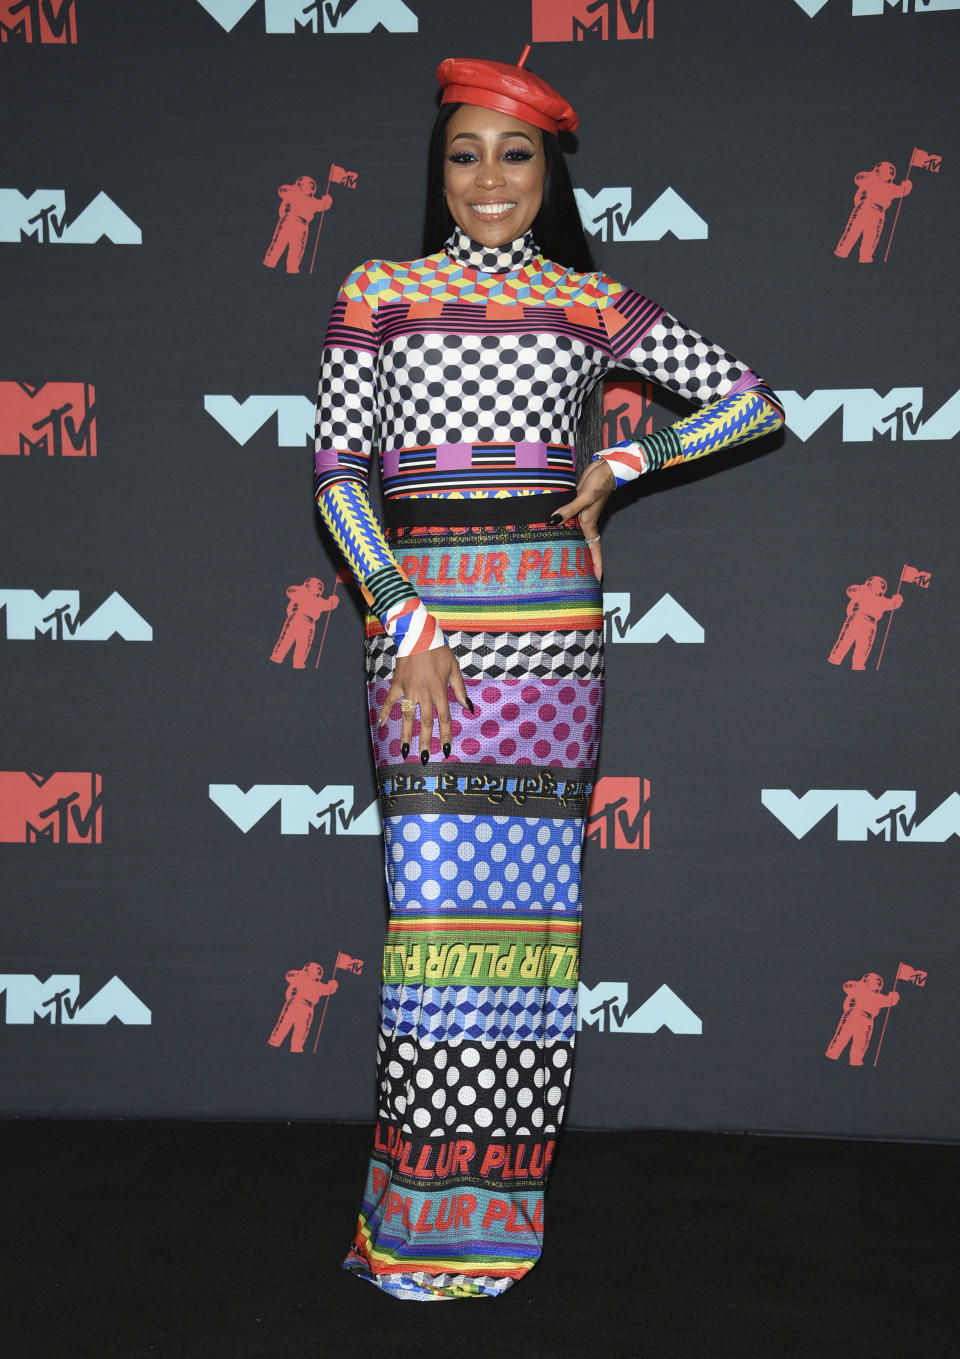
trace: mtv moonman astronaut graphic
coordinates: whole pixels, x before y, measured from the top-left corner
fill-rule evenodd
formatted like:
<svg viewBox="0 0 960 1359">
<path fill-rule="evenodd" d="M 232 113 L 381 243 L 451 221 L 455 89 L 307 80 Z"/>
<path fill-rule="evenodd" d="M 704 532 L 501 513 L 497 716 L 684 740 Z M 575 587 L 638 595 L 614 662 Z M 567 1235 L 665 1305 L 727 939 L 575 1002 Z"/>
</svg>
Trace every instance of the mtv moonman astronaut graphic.
<svg viewBox="0 0 960 1359">
<path fill-rule="evenodd" d="M 896 168 L 892 162 L 879 162 L 871 170 L 857 173 L 854 178 L 857 186 L 852 211 L 834 252 L 839 257 L 847 259 L 859 239 L 859 262 L 872 262 L 883 229 L 886 211 L 892 202 L 909 194 L 913 186 L 909 177 L 895 184 Z"/>
<path fill-rule="evenodd" d="M 292 585 L 285 590 L 288 597 L 286 617 L 270 658 L 275 663 L 281 664 L 289 652 L 293 648 L 293 668 L 304 669 L 314 639 L 316 624 L 319 618 L 337 608 L 340 601 L 336 594 L 325 598 L 323 582 L 317 578 L 309 578 L 300 585 Z"/>
<path fill-rule="evenodd" d="M 309 176 L 300 176 L 293 185 L 288 184 L 280 185 L 277 191 L 281 200 L 278 222 L 263 261 L 266 266 L 275 268 L 286 249 L 286 273 L 299 273 L 306 246 L 310 224 L 315 214 L 327 212 L 332 206 L 332 198 L 328 193 L 316 198 L 317 182 Z"/>
<path fill-rule="evenodd" d="M 862 1066 L 873 1032 L 875 1019 L 880 1012 L 899 1003 L 900 995 L 896 989 L 883 995 L 883 977 L 870 971 L 859 980 L 846 980 L 843 988 L 846 994 L 840 1020 L 825 1053 L 827 1057 L 837 1061 L 849 1043 L 849 1066 Z"/>
<path fill-rule="evenodd" d="M 330 995 L 337 991 L 339 984 L 335 978 L 325 982 L 323 978 L 323 968 L 317 962 L 310 962 L 303 967 L 286 972 L 287 991 L 285 1001 L 276 1024 L 268 1040 L 271 1046 L 280 1047 L 289 1032 L 291 1052 L 302 1053 L 312 1025 L 315 1005 L 321 997 Z"/>
<path fill-rule="evenodd" d="M 886 596 L 887 582 L 882 576 L 871 576 L 863 584 L 855 583 L 847 587 L 848 602 L 845 619 L 837 639 L 827 658 L 831 664 L 840 665 L 852 648 L 852 670 L 864 670 L 876 636 L 878 622 L 887 612 L 899 608 L 903 602 L 903 596 L 897 593 L 892 596 Z"/>
</svg>

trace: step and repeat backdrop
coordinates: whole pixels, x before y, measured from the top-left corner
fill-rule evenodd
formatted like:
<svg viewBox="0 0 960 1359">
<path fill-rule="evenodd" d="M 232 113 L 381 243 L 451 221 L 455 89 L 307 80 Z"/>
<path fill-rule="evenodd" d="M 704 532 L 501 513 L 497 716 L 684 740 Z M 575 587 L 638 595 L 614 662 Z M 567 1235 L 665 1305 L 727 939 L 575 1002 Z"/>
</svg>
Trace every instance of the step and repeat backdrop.
<svg viewBox="0 0 960 1359">
<path fill-rule="evenodd" d="M 569 159 L 581 214 L 600 265 L 751 363 L 784 398 L 788 430 L 773 441 L 651 477 L 617 497 L 604 532 L 608 706 L 585 851 L 585 926 L 572 1126 L 697 1128 L 909 1139 L 960 1138 L 956 889 L 960 826 L 956 734 L 960 394 L 956 358 L 960 0 L 419 0 L 164 0 L 0 0 L 0 83 L 6 112 L 0 195 L 3 330 L 0 354 L 0 1113 L 26 1115 L 351 1119 L 372 1118 L 377 995 L 385 912 L 383 861 L 361 665 L 361 609 L 313 510 L 311 441 L 318 351 L 337 286 L 361 259 L 418 256 L 436 64 L 449 55 L 519 58 L 570 97 L 582 119 Z M 627 381 L 605 392 L 607 441 L 648 432 L 682 413 L 661 393 Z"/>
</svg>

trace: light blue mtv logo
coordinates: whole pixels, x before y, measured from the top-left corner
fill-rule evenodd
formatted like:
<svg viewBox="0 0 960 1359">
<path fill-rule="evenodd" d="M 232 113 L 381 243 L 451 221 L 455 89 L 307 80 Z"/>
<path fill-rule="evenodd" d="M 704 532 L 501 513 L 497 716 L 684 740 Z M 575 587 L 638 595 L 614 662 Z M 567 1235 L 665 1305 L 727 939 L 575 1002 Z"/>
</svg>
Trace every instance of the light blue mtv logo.
<svg viewBox="0 0 960 1359">
<path fill-rule="evenodd" d="M 642 643 L 655 644 L 668 637 L 676 643 L 697 644 L 704 642 L 704 628 L 667 592 L 637 620 L 631 622 L 631 597 L 629 592 L 603 592 L 603 603 L 606 641 L 612 643 Z"/>
<path fill-rule="evenodd" d="M 811 789 L 799 796 L 785 788 L 766 788 L 761 790 L 761 804 L 799 840 L 836 810 L 836 837 L 838 841 L 864 842 L 882 840 L 887 842 L 944 843 L 952 836 L 960 836 L 960 794 L 953 792 L 925 818 L 919 819 L 916 812 L 917 795 L 915 790 L 887 790 L 875 798 L 867 789 Z"/>
<path fill-rule="evenodd" d="M 13 188 L 0 188 L 0 242 L 15 243 L 32 238 L 43 244 L 95 244 L 104 238 L 115 244 L 138 245 L 142 244 L 142 230 L 101 190 L 70 224 L 66 223 L 66 195 L 63 189 L 37 189 L 28 196 Z"/>
<path fill-rule="evenodd" d="M 574 190 L 584 230 L 606 242 L 659 241 L 669 233 L 682 240 L 708 238 L 708 223 L 670 186 L 644 211 L 635 217 L 632 202 L 632 189 L 628 187 L 610 187 L 591 194 L 580 188 Z"/>
<path fill-rule="evenodd" d="M 878 16 L 894 10 L 904 13 L 926 13 L 941 12 L 960 9 L 960 0 L 850 0 L 851 14 L 855 17 Z M 809 17 L 815 17 L 827 4 L 830 0 L 794 0 Z"/>
<path fill-rule="evenodd" d="M 6 640 L 32 640 L 39 635 L 45 635 L 57 641 L 106 641 L 115 636 L 127 641 L 153 641 L 152 626 L 115 590 L 81 623 L 79 590 L 57 589 L 41 594 L 31 589 L 0 589 L 0 613 L 5 621 Z"/>
<path fill-rule="evenodd" d="M 279 804 L 281 835 L 307 835 L 312 829 L 328 835 L 365 835 L 378 836 L 383 832 L 378 799 L 374 799 L 364 810 L 357 809 L 354 785 L 327 785 L 317 792 L 307 785 L 255 785 L 245 791 L 235 784 L 209 784 L 210 800 L 245 834 Z"/>
<path fill-rule="evenodd" d="M 73 1025 L 104 1025 L 115 1019 L 125 1025 L 151 1025 L 151 1011 L 117 975 L 113 977 L 81 1006 L 79 999 L 80 979 L 78 974 L 52 974 L 43 982 L 34 974 L 0 974 L 0 994 L 6 993 L 6 1024 L 11 1025 L 32 1025 L 37 1018 L 54 1026 Z"/>
<path fill-rule="evenodd" d="M 594 1027 L 601 1032 L 617 1033 L 654 1034 L 664 1027 L 674 1034 L 697 1035 L 702 1034 L 702 1019 L 666 985 L 661 985 L 647 1000 L 630 1013 L 627 982 L 600 982 L 591 987 L 581 982 L 578 991 L 578 1008 L 577 1031 L 585 1026 Z"/>
<path fill-rule="evenodd" d="M 949 397 L 940 408 L 924 418 L 924 389 L 919 386 L 893 388 L 884 395 L 871 388 L 815 390 L 805 397 L 793 390 L 779 389 L 788 429 L 803 441 L 807 440 L 837 413 L 842 415 L 842 442 L 872 441 L 875 435 L 894 441 L 952 440 L 960 433 L 960 390 Z"/>
<path fill-rule="evenodd" d="M 391 33 L 418 32 L 418 18 L 403 0 L 316 0 L 263 0 L 265 31 L 269 34 L 291 34 L 301 31 L 318 32 L 320 20 L 324 34 L 367 34 L 380 27 Z M 248 12 L 259 6 L 259 0 L 199 0 L 200 4 L 225 31 L 230 32 Z"/>
<path fill-rule="evenodd" d="M 277 446 L 303 448 L 305 444 L 313 445 L 315 418 L 315 402 L 307 397 L 292 395 L 252 395 L 241 401 L 228 394 L 211 394 L 204 397 L 204 409 L 238 444 L 243 445 L 271 419 L 276 415 Z"/>
</svg>

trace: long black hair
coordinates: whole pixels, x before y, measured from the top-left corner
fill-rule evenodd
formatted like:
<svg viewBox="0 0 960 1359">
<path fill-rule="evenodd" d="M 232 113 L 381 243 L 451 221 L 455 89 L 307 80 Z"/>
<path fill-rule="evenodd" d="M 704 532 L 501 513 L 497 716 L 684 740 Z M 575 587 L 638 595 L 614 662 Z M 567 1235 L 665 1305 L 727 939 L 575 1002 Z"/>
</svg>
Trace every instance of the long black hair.
<svg viewBox="0 0 960 1359">
<path fill-rule="evenodd" d="M 593 272 L 597 269 L 584 231 L 566 161 L 557 136 L 545 130 L 542 135 L 545 165 L 542 204 L 532 226 L 533 236 L 542 254 L 555 263 L 579 272 Z M 440 251 L 455 227 L 443 193 L 447 125 L 461 104 L 450 103 L 441 105 L 431 133 L 428 157 L 427 190 L 422 247 L 426 255 Z M 598 382 L 583 401 L 576 432 L 577 476 L 582 473 L 592 453 L 602 446 L 602 383 Z"/>
</svg>

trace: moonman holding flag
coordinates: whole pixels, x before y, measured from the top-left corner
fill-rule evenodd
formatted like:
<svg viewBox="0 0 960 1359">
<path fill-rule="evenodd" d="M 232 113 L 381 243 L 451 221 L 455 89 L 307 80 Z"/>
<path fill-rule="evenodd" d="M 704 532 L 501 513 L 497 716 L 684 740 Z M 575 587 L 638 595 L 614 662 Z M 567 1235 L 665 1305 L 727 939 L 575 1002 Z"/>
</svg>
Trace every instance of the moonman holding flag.
<svg viewBox="0 0 960 1359">
<path fill-rule="evenodd" d="M 896 989 L 882 995 L 883 978 L 877 973 L 867 973 L 859 980 L 849 980 L 844 983 L 845 998 L 842 1014 L 834 1034 L 824 1054 L 833 1060 L 837 1060 L 849 1043 L 849 1066 L 862 1066 L 873 1032 L 875 1019 L 881 1011 L 899 1003 L 900 997 Z"/>
<path fill-rule="evenodd" d="M 883 577 L 873 576 L 861 584 L 855 583 L 847 587 L 848 602 L 845 619 L 836 641 L 828 656 L 829 663 L 839 666 L 852 648 L 851 669 L 863 671 L 875 640 L 878 622 L 886 614 L 902 606 L 903 598 L 899 592 L 890 597 L 886 596 L 887 582 Z"/>
<path fill-rule="evenodd" d="M 847 258 L 859 239 L 859 262 L 873 262 L 874 253 L 879 242 L 885 219 L 885 213 L 890 204 L 911 192 L 913 186 L 909 176 L 899 183 L 895 183 L 896 169 L 892 162 L 878 162 L 871 171 L 858 172 L 854 177 L 857 188 L 853 209 L 834 252 L 840 258 Z"/>
<path fill-rule="evenodd" d="M 306 246 L 310 223 L 317 212 L 321 215 L 332 206 L 332 199 L 328 192 L 316 198 L 317 181 L 308 176 L 301 176 L 294 183 L 281 185 L 277 191 L 281 199 L 278 222 L 263 261 L 267 267 L 275 268 L 286 249 L 287 255 L 285 268 L 288 274 L 299 272 Z"/>
<path fill-rule="evenodd" d="M 336 584 L 332 596 L 324 597 L 324 583 L 318 578 L 312 577 L 304 581 L 302 585 L 292 585 L 286 589 L 288 600 L 285 622 L 269 659 L 278 664 L 282 663 L 289 651 L 293 650 L 293 669 L 304 669 L 313 640 L 318 619 L 325 615 L 324 635 L 330 612 L 338 606 L 340 601 L 336 594 Z"/>
<path fill-rule="evenodd" d="M 281 1046 L 287 1034 L 290 1033 L 290 1050 L 297 1053 L 304 1052 L 304 1045 L 312 1024 L 315 1005 L 322 995 L 328 1001 L 330 994 L 338 989 L 339 983 L 333 978 L 325 983 L 323 979 L 323 967 L 315 962 L 311 962 L 300 968 L 286 972 L 287 987 L 285 1001 L 275 1026 L 268 1040 L 269 1045 L 276 1047 Z"/>
</svg>

